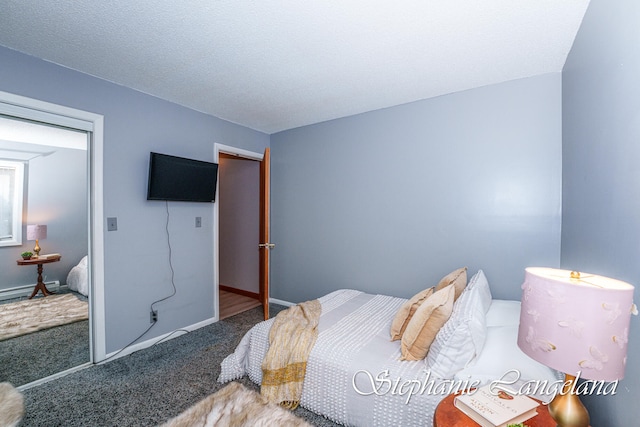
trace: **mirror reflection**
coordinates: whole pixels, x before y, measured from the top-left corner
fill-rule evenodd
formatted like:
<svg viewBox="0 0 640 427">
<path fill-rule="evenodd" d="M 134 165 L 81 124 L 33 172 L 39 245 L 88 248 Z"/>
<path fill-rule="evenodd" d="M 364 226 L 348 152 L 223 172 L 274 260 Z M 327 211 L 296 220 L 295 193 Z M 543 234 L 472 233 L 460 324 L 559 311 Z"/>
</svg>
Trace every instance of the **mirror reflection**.
<svg viewBox="0 0 640 427">
<path fill-rule="evenodd" d="M 90 287 L 87 267 L 88 243 L 88 178 L 87 159 L 88 133 L 0 115 L 0 266 L 0 382 L 6 381 L 18 387 L 66 370 L 90 361 L 88 296 Z"/>
</svg>

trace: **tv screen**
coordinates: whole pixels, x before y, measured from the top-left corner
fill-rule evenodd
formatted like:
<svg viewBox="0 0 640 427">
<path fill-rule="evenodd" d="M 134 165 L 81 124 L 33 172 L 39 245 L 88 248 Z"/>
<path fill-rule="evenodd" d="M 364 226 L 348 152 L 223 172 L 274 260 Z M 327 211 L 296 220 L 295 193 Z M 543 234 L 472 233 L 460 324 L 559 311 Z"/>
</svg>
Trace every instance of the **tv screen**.
<svg viewBox="0 0 640 427">
<path fill-rule="evenodd" d="M 214 202 L 216 189 L 218 164 L 151 152 L 150 155 L 147 200 L 187 201 L 192 202 Z"/>
</svg>

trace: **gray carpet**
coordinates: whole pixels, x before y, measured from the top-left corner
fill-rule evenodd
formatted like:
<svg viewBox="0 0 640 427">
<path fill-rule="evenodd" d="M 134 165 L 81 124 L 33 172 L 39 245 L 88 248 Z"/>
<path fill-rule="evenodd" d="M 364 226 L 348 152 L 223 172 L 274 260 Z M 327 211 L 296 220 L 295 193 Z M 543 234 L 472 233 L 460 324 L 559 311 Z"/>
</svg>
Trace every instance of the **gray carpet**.
<svg viewBox="0 0 640 427">
<path fill-rule="evenodd" d="M 220 369 L 220 362 L 233 351 L 243 335 L 250 327 L 262 320 L 262 309 L 259 307 L 132 354 L 101 365 L 94 366 L 25 391 L 26 414 L 20 426 L 63 426 L 67 427 L 78 426 L 155 426 L 177 415 L 198 401 L 224 386 L 216 382 Z M 337 426 L 337 424 L 299 407 L 293 412 L 316 426 Z M 245 377 L 238 381 L 255 390 L 259 389 Z M 285 307 L 272 305 L 272 316 Z"/>
<path fill-rule="evenodd" d="M 0 341 L 0 382 L 9 382 L 16 386 L 22 385 L 83 364 L 89 361 L 89 324 L 88 320 L 63 325 Z M 2 303 L 8 303 L 26 299 L 26 297 L 3 301 Z M 74 293 L 79 299 L 86 300 L 84 296 Z M 67 290 L 57 292 L 61 294 L 72 292 Z M 44 298 L 40 296 L 35 299 Z"/>
<path fill-rule="evenodd" d="M 89 320 L 82 321 L 56 327 L 5 340 L 0 342 L 0 382 L 7 381 L 16 386 L 27 384 L 31 382 L 83 364 L 89 361 Z"/>
</svg>

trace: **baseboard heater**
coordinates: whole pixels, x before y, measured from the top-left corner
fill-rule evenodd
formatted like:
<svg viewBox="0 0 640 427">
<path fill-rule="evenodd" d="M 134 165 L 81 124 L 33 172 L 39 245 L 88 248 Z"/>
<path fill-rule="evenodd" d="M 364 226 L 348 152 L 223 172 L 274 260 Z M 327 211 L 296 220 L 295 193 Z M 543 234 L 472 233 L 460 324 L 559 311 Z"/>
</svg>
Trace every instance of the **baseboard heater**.
<svg viewBox="0 0 640 427">
<path fill-rule="evenodd" d="M 31 285 L 23 285 L 5 289 L 0 290 L 0 301 L 28 296 L 32 293 L 36 285 L 35 283 Z M 54 292 L 62 287 L 57 279 L 53 281 L 48 281 L 44 282 L 48 290 Z"/>
</svg>

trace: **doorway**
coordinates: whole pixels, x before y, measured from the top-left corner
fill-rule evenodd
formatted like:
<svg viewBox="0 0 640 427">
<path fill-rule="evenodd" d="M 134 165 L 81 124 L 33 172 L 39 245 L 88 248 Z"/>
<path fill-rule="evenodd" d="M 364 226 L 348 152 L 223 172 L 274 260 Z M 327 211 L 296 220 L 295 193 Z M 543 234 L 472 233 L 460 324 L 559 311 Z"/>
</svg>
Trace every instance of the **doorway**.
<svg viewBox="0 0 640 427">
<path fill-rule="evenodd" d="M 271 248 L 260 243 L 264 240 L 264 232 L 268 227 L 268 216 L 263 215 L 268 208 L 264 189 L 269 182 L 265 178 L 265 162 L 269 161 L 268 148 L 264 154 L 251 152 L 215 143 L 214 150 L 214 161 L 219 164 L 218 199 L 214 209 L 214 238 L 215 298 L 216 316 L 219 320 L 252 308 L 262 305 L 266 319 L 268 312 L 268 269 L 264 268 L 269 259 L 264 255 Z"/>
<path fill-rule="evenodd" d="M 259 280 L 259 255 L 257 250 L 259 242 L 259 198 L 260 194 L 259 177 L 259 161 L 220 152 L 218 161 L 219 181 L 218 198 L 220 202 L 219 211 L 219 268 L 220 320 L 260 305 Z"/>
</svg>

